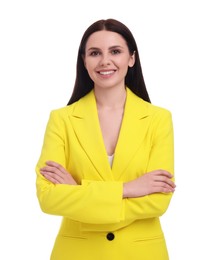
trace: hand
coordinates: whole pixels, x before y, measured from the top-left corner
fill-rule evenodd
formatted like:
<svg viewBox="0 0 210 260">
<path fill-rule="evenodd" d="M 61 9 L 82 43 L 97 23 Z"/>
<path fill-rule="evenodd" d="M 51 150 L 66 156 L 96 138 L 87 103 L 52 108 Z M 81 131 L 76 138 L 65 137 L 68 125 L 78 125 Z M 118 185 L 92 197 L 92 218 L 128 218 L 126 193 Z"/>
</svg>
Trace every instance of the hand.
<svg viewBox="0 0 210 260">
<path fill-rule="evenodd" d="M 69 172 L 67 172 L 65 168 L 59 164 L 55 162 L 51 161 L 47 161 L 46 164 L 46 166 L 40 169 L 40 173 L 48 180 L 55 184 L 64 184 L 77 185 L 76 181 L 74 179 Z"/>
<path fill-rule="evenodd" d="M 135 197 L 139 197 L 154 193 L 165 193 L 174 192 L 176 186 L 172 180 L 170 179 L 174 176 L 167 171 L 159 169 L 161 170 L 157 170 L 147 173 L 140 177 L 132 181 L 125 183 L 124 184 L 123 194 L 123 198 Z"/>
</svg>

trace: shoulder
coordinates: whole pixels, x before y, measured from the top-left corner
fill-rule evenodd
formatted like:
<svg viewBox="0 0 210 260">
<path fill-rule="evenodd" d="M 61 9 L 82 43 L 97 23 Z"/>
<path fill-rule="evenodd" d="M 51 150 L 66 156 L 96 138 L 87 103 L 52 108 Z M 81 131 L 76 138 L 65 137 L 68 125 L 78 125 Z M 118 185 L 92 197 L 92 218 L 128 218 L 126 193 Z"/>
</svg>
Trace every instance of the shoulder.
<svg viewBox="0 0 210 260">
<path fill-rule="evenodd" d="M 75 104 L 76 106 L 76 102 L 70 105 L 65 106 L 58 108 L 52 109 L 50 112 L 50 116 L 53 117 L 58 117 L 65 118 L 72 114 L 72 113 L 74 109 Z"/>
<path fill-rule="evenodd" d="M 164 107 L 163 107 L 149 103 L 148 106 L 149 110 L 152 115 L 162 116 L 166 115 L 164 116 L 171 116 L 171 114 L 172 114 L 170 110 Z"/>
<path fill-rule="evenodd" d="M 130 106 L 137 112 L 142 113 L 146 116 L 157 117 L 161 117 L 165 116 L 167 117 L 171 117 L 171 111 L 168 109 L 164 107 L 159 106 L 148 102 L 139 97 L 135 94 L 129 89 L 126 91 L 128 92 L 129 102 Z"/>
<path fill-rule="evenodd" d="M 133 109 L 131 110 L 137 115 L 139 119 L 145 119 L 149 123 L 150 127 L 153 131 L 157 133 L 160 132 L 173 131 L 173 121 L 172 114 L 170 110 L 164 107 L 152 104 L 142 99 L 134 94 L 135 96 L 135 101 L 132 105 L 134 109 L 134 106 L 135 108 L 135 113 Z"/>
<path fill-rule="evenodd" d="M 83 111 L 83 112 L 87 110 L 87 108 L 94 99 L 93 91 L 91 91 L 83 97 L 79 99 L 79 100 L 75 102 L 70 105 L 68 105 L 55 109 L 51 110 L 50 115 L 51 117 L 55 117 L 60 118 L 64 120 L 65 120 L 73 115 L 73 116 L 77 116 L 79 110 Z"/>
</svg>

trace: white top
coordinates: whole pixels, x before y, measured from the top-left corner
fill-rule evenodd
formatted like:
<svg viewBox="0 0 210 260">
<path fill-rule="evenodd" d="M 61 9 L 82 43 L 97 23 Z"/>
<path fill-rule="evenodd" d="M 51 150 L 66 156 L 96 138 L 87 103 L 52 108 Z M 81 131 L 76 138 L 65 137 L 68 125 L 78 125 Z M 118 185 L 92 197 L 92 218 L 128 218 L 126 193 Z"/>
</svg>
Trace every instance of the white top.
<svg viewBox="0 0 210 260">
<path fill-rule="evenodd" d="M 108 155 L 108 159 L 110 166 L 111 168 L 112 166 L 113 161 L 114 157 L 114 154 L 112 155 Z"/>
</svg>

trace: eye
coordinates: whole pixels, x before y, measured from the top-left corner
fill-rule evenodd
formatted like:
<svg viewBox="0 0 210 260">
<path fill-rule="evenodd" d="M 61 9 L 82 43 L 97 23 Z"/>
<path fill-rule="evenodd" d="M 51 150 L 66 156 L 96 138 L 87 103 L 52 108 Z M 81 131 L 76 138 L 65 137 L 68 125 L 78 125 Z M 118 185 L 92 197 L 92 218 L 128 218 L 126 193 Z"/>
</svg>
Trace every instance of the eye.
<svg viewBox="0 0 210 260">
<path fill-rule="evenodd" d="M 96 56 L 100 55 L 100 52 L 98 51 L 92 51 L 92 53 L 91 51 L 89 55 L 92 56 Z"/>
<path fill-rule="evenodd" d="M 117 54 L 120 54 L 122 52 L 118 49 L 115 49 L 110 52 L 115 55 Z"/>
</svg>

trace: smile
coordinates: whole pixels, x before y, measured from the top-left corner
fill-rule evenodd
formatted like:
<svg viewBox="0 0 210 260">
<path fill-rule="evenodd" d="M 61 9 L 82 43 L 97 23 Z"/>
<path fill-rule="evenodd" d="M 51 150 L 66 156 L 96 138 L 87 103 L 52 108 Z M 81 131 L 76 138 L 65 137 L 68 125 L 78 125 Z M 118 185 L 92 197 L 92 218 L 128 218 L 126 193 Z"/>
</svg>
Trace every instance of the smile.
<svg viewBox="0 0 210 260">
<path fill-rule="evenodd" d="M 110 71 L 99 71 L 99 74 L 104 75 L 109 75 L 114 73 L 116 71 L 112 70 Z"/>
</svg>

